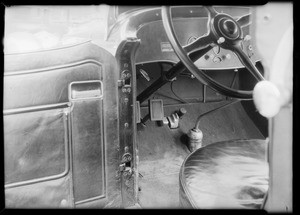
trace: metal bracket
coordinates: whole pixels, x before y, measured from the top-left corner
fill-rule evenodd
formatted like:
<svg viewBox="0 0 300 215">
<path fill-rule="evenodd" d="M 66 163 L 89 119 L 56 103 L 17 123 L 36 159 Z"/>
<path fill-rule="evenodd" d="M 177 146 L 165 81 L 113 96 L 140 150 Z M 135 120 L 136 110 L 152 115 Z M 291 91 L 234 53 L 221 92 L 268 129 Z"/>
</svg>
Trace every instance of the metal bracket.
<svg viewBox="0 0 300 215">
<path fill-rule="evenodd" d="M 179 117 L 177 113 L 172 114 L 171 116 L 167 117 L 167 118 L 169 122 L 169 127 L 172 129 L 178 128 L 179 126 Z"/>
<path fill-rule="evenodd" d="M 181 117 L 182 118 L 185 113 L 186 115 L 186 111 L 187 112 L 185 108 L 180 108 L 179 110 L 172 114 L 170 116 L 163 120 L 163 123 L 166 124 L 167 122 L 168 120 L 168 124 L 171 129 L 174 129 L 179 127 L 179 122 Z M 166 120 L 167 118 L 167 121 Z"/>
<path fill-rule="evenodd" d="M 119 165 L 119 171 L 122 172 L 125 170 L 125 163 L 123 163 Z"/>
<path fill-rule="evenodd" d="M 118 87 L 123 87 L 125 84 L 125 80 L 123 79 L 119 80 L 118 81 Z"/>
<path fill-rule="evenodd" d="M 119 171 L 122 172 L 123 177 L 127 177 L 130 178 L 133 172 L 132 166 L 131 163 L 132 159 L 132 155 L 130 153 L 126 152 L 125 152 L 122 157 L 121 164 L 119 166 Z"/>
<path fill-rule="evenodd" d="M 131 154 L 129 153 L 125 153 L 122 157 L 121 163 L 123 164 L 124 163 L 131 162 L 132 158 Z"/>
</svg>

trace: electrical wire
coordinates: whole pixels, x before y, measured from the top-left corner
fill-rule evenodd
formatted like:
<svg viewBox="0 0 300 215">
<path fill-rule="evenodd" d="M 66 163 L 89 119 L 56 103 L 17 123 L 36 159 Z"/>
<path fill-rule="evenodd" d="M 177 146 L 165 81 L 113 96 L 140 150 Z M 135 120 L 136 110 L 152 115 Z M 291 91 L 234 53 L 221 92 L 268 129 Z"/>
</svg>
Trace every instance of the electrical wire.
<svg viewBox="0 0 300 215">
<path fill-rule="evenodd" d="M 183 99 L 175 93 L 174 88 L 173 90 L 173 85 L 174 81 L 172 81 L 170 85 L 171 90 L 174 95 L 183 103 L 189 104 L 189 102 L 187 102 L 187 101 Z"/>
<path fill-rule="evenodd" d="M 222 105 L 219 107 L 208 111 L 199 115 L 196 121 L 195 126 L 196 129 L 199 129 L 200 124 L 200 120 L 203 116 L 213 112 L 220 109 L 224 108 L 235 103 L 239 102 L 241 100 L 235 100 L 233 101 L 228 103 L 224 105 Z"/>
</svg>

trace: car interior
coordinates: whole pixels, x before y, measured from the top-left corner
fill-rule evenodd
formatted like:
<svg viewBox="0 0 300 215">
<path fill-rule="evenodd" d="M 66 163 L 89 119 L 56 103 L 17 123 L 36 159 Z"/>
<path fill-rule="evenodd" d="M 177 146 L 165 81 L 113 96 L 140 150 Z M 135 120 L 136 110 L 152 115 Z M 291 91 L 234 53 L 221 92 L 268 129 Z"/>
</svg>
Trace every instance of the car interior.
<svg viewBox="0 0 300 215">
<path fill-rule="evenodd" d="M 254 6 L 225 5 L 159 6 L 94 5 L 88 6 L 43 6 L 35 5 L 10 6 L 5 9 L 3 107 L 5 208 L 102 208 L 151 209 L 256 209 L 292 212 L 292 184 L 293 76 L 293 4 L 281 2 Z"/>
</svg>

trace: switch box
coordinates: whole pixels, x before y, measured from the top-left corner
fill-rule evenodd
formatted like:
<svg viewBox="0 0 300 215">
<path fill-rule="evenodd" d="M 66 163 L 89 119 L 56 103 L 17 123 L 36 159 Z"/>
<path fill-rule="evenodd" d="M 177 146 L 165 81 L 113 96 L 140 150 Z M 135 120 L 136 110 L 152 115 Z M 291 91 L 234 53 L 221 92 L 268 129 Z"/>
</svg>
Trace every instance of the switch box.
<svg viewBox="0 0 300 215">
<path fill-rule="evenodd" d="M 163 103 L 162 99 L 150 99 L 149 102 L 150 116 L 150 120 L 153 121 L 162 121 L 164 117 L 164 114 Z"/>
</svg>

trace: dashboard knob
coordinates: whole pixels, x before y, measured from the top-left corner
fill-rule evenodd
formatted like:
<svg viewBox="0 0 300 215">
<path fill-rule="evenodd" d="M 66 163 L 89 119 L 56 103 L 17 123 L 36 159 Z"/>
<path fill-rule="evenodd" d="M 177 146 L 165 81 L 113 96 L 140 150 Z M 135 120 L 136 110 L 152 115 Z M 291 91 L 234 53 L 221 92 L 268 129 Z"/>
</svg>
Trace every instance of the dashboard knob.
<svg viewBox="0 0 300 215">
<path fill-rule="evenodd" d="M 222 61 L 223 60 L 219 57 L 215 57 L 214 59 L 213 57 L 213 62 L 216 63 L 218 63 Z"/>
<path fill-rule="evenodd" d="M 177 113 L 180 118 L 185 114 L 187 113 L 187 110 L 184 108 L 180 108 L 178 112 L 179 113 Z"/>
<path fill-rule="evenodd" d="M 231 55 L 229 54 L 225 54 L 227 55 L 222 55 L 222 59 L 223 61 L 227 59 L 230 60 L 231 59 Z"/>
</svg>

